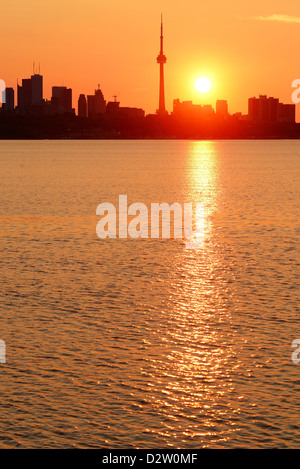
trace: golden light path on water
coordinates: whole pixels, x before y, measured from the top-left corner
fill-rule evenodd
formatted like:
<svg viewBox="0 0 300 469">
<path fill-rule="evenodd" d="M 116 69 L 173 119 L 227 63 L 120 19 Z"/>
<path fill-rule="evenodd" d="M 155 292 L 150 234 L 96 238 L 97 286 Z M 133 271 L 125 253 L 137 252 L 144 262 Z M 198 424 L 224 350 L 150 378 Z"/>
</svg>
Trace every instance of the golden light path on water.
<svg viewBox="0 0 300 469">
<path fill-rule="evenodd" d="M 168 304 L 172 303 L 172 308 L 161 313 L 164 317 L 168 317 L 167 326 L 157 332 L 164 351 L 163 358 L 151 362 L 148 385 L 151 389 L 151 403 L 156 411 L 160 413 L 164 423 L 164 428 L 160 434 L 167 438 L 175 434 L 183 446 L 194 439 L 207 439 L 213 442 L 216 435 L 219 442 L 230 439 L 232 432 L 236 431 L 235 414 L 239 412 L 238 399 L 234 409 L 226 401 L 234 391 L 231 375 L 231 364 L 236 355 L 230 329 L 231 317 L 226 304 L 233 300 L 228 281 L 216 278 L 216 272 L 220 272 L 224 267 L 220 258 L 209 241 L 213 215 L 218 209 L 218 201 L 220 197 L 218 156 L 214 142 L 190 142 L 185 174 L 186 181 L 185 194 L 187 200 L 202 203 L 204 207 L 204 220 L 200 227 L 201 233 L 201 248 L 184 252 L 174 263 L 174 277 L 168 298 Z M 227 422 L 227 427 L 223 434 L 216 422 Z M 224 345 L 224 335 L 226 342 L 231 342 Z"/>
<path fill-rule="evenodd" d="M 7 343 L 7 362 L 1 370 L 1 390 L 2 401 L 0 445 L 5 448 L 72 448 L 174 448 L 299 447 L 299 369 L 291 361 L 291 343 L 296 338 L 299 313 L 299 181 L 300 175 L 298 142 L 158 141 L 23 142 L 0 142 L 0 156 L 2 169 L 0 190 L 1 246 L 2 279 L 0 296 L 1 322 L 0 338 Z M 96 235 L 96 207 L 101 202 L 118 203 L 118 194 L 128 194 L 128 203 L 143 202 L 148 208 L 152 202 L 202 203 L 204 212 L 202 245 L 197 249 L 186 249 L 185 239 L 99 239 Z"/>
</svg>

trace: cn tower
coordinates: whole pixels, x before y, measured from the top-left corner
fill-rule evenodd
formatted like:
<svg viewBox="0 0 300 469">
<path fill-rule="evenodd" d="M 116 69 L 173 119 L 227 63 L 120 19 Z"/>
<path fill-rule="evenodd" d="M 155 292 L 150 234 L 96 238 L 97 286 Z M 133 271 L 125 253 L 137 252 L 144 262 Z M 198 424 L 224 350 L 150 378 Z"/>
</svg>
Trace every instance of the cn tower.
<svg viewBox="0 0 300 469">
<path fill-rule="evenodd" d="M 160 75 L 159 96 L 159 109 L 157 110 L 157 114 L 162 115 L 168 114 L 165 108 L 165 103 L 164 82 L 164 64 L 166 63 L 167 59 L 163 52 L 163 24 L 162 15 L 161 18 L 161 27 L 160 46 L 160 52 L 158 56 L 157 57 L 157 63 L 160 64 Z"/>
</svg>

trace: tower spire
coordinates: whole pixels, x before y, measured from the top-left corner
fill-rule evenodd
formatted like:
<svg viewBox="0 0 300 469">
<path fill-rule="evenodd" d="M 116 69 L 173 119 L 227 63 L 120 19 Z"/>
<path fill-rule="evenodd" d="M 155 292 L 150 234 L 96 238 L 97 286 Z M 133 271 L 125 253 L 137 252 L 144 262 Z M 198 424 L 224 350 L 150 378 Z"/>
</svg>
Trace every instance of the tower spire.
<svg viewBox="0 0 300 469">
<path fill-rule="evenodd" d="M 165 108 L 165 103 L 164 82 L 164 64 L 166 63 L 167 59 L 163 52 L 163 18 L 161 13 L 161 25 L 160 46 L 160 52 L 158 56 L 157 57 L 157 62 L 160 66 L 160 75 L 159 96 L 159 108 L 157 112 L 158 114 L 163 115 L 167 114 L 167 112 Z"/>
</svg>

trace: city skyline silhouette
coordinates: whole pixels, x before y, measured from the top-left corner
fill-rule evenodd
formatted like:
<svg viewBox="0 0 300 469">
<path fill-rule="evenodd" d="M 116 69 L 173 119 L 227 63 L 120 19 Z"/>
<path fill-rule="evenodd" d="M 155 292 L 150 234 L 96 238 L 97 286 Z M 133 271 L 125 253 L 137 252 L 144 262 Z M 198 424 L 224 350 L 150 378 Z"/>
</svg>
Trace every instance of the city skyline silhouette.
<svg viewBox="0 0 300 469">
<path fill-rule="evenodd" d="M 17 101 L 15 105 L 15 92 L 13 87 L 8 87 L 3 94 L 2 112 L 6 117 L 13 113 L 23 117 L 30 116 L 76 115 L 80 118 L 89 118 L 94 120 L 107 114 L 110 119 L 117 117 L 124 119 L 133 117 L 139 119 L 145 117 L 145 112 L 142 108 L 126 107 L 121 107 L 116 94 L 113 101 L 106 102 L 99 83 L 93 94 L 87 95 L 80 93 L 76 111 L 73 107 L 72 89 L 65 86 L 52 86 L 52 93 L 51 100 L 43 98 L 43 76 L 40 71 L 40 62 L 37 67 L 33 61 L 33 73 L 30 78 L 22 79 L 21 85 L 17 82 Z M 161 13 L 160 34 L 160 50 L 157 60 L 159 67 L 159 92 L 158 107 L 156 111 L 157 116 L 165 118 L 169 115 L 174 116 L 176 120 L 189 120 L 192 126 L 198 121 L 205 126 L 214 116 L 225 121 L 231 116 L 228 110 L 228 102 L 224 99 L 217 99 L 215 108 L 210 104 L 203 105 L 195 104 L 190 100 L 181 102 L 179 98 L 173 99 L 173 109 L 170 113 L 166 110 L 165 99 L 164 65 L 168 62 L 164 52 L 163 17 Z M 257 124 L 295 123 L 296 111 L 295 104 L 286 104 L 280 103 L 278 98 L 270 97 L 260 94 L 258 98 L 252 97 L 248 99 L 248 114 L 243 115 L 240 111 L 232 115 L 240 121 L 245 120 Z M 206 93 L 211 89 L 211 81 L 207 78 L 199 78 L 195 85 L 197 91 Z M 276 128 L 273 132 L 276 136 L 278 132 Z M 198 84 L 204 82 L 204 87 Z"/>
<path fill-rule="evenodd" d="M 76 449 L 77 464 L 83 449 L 96 449 L 95 464 L 120 464 L 139 467 L 149 464 L 202 464 L 202 450 L 296 448 L 300 443 L 298 398 L 300 354 L 299 323 L 300 207 L 300 78 L 298 74 L 297 47 L 300 29 L 300 14 L 297 0 L 225 0 L 205 1 L 71 0 L 10 0 L 2 1 L 0 95 L 1 230 L 2 266 L 0 353 L 2 413 L 0 446 L 4 449 Z"/>
<path fill-rule="evenodd" d="M 27 2 L 26 11 L 20 0 L 16 0 L 14 11 L 6 4 L 3 10 L 6 20 L 1 31 L 7 45 L 2 53 L 2 77 L 8 85 L 15 87 L 17 79 L 31 75 L 32 63 L 40 64 L 41 72 L 45 76 L 44 95 L 50 98 L 52 85 L 71 87 L 77 102 L 79 94 L 93 92 L 99 82 L 108 101 L 116 94 L 124 106 L 142 107 L 148 114 L 157 110 L 157 69 L 152 66 L 158 44 L 159 19 L 162 11 L 164 16 L 165 48 L 169 59 L 165 76 L 166 96 L 166 108 L 170 111 L 175 98 L 200 104 L 214 103 L 218 99 L 226 99 L 230 105 L 230 113 L 247 112 L 247 98 L 261 94 L 278 97 L 281 102 L 291 103 L 291 82 L 297 78 L 294 44 L 298 33 L 297 8 L 278 1 L 276 11 L 271 1 L 266 2 L 263 8 L 258 1 L 252 2 L 251 7 L 234 1 L 225 7 L 222 2 L 218 3 L 219 8 L 191 1 L 188 8 L 165 1 L 137 8 L 137 1 L 130 1 L 127 7 L 118 0 L 114 9 L 108 5 L 99 5 L 93 1 L 73 5 L 68 0 L 60 6 L 60 15 L 56 14 L 56 0 L 48 5 L 47 13 L 42 5 L 34 1 Z M 209 77 L 213 83 L 211 91 L 204 95 L 195 90 L 195 82 L 202 75 Z M 131 13 L 129 22 L 122 21 L 128 8 Z M 17 40 L 22 33 L 22 41 Z"/>
</svg>

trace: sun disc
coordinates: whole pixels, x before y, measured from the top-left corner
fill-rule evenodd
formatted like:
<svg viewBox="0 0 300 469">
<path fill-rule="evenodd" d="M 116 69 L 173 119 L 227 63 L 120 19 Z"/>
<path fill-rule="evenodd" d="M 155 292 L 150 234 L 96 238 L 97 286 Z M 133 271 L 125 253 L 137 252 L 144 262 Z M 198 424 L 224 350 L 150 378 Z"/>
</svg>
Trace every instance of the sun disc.
<svg viewBox="0 0 300 469">
<path fill-rule="evenodd" d="M 211 88 L 211 82 L 208 78 L 204 77 L 202 77 L 196 80 L 195 86 L 196 90 L 201 93 L 205 93 L 209 91 Z"/>
</svg>

